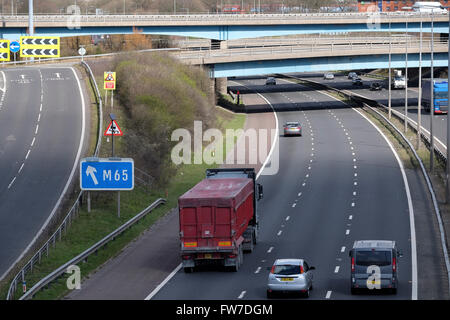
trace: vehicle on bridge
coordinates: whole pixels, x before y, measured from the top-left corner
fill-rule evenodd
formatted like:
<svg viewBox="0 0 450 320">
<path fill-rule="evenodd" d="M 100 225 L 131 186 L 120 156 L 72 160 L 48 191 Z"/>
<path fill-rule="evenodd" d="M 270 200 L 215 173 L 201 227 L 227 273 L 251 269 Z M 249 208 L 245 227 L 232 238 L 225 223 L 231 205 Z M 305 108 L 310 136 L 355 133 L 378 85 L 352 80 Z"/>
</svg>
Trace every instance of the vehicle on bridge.
<svg viewBox="0 0 450 320">
<path fill-rule="evenodd" d="M 256 183 L 256 176 L 254 168 L 225 168 L 223 169 L 206 169 L 206 178 L 184 194 L 178 198 L 180 231 L 181 255 L 184 271 L 188 273 L 193 272 L 195 267 L 202 265 L 216 264 L 231 268 L 235 272 L 243 264 L 243 251 L 252 252 L 258 236 L 259 226 L 257 203 L 263 196 L 263 189 L 261 185 Z"/>
<path fill-rule="evenodd" d="M 372 84 L 371 82 L 370 89 L 372 91 L 381 91 L 382 89 L 382 85 L 378 82 L 373 82 Z"/>
<path fill-rule="evenodd" d="M 325 73 L 323 77 L 325 80 L 333 80 L 334 78 L 334 74 L 329 72 L 327 73 Z"/>
<path fill-rule="evenodd" d="M 418 1 L 417 3 L 416 1 L 412 7 L 413 11 L 417 12 L 430 13 L 438 13 L 442 14 L 443 13 L 447 13 L 447 10 L 438 2 L 432 2 Z"/>
<path fill-rule="evenodd" d="M 422 82 L 422 104 L 427 112 L 431 112 L 431 104 L 433 104 L 434 108 L 434 114 L 444 114 L 448 113 L 448 79 L 434 79 L 433 82 L 434 83 L 433 88 L 433 103 L 431 103 L 431 83 L 431 79 L 424 79 Z"/>
<path fill-rule="evenodd" d="M 358 76 L 356 72 L 350 72 L 348 75 L 348 79 L 351 79 L 359 77 Z"/>
<path fill-rule="evenodd" d="M 276 85 L 276 79 L 273 77 L 268 77 L 266 80 L 265 84 L 268 85 Z"/>
<path fill-rule="evenodd" d="M 352 85 L 361 86 L 363 85 L 362 79 L 358 77 L 356 77 L 352 79 Z"/>
<path fill-rule="evenodd" d="M 305 297 L 309 297 L 310 290 L 313 288 L 313 275 L 312 271 L 316 268 L 310 265 L 303 259 L 277 259 L 274 263 L 268 276 L 267 293 L 267 298 L 272 298 L 277 293 L 290 293 L 297 292 L 302 293 Z"/>
<path fill-rule="evenodd" d="M 385 240 L 360 240 L 354 242 L 353 248 L 348 252 L 351 259 L 351 294 L 357 293 L 357 290 L 375 290 L 388 289 L 395 294 L 398 287 L 398 276 L 397 259 L 403 255 L 396 248 L 395 241 Z"/>
</svg>

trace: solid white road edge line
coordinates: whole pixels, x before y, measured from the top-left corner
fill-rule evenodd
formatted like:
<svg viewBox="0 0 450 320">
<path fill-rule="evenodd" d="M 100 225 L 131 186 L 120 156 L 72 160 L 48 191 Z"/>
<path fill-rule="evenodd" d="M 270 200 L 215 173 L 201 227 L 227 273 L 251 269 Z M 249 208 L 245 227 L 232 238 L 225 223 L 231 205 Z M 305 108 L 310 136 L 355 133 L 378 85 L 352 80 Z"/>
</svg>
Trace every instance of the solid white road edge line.
<svg viewBox="0 0 450 320">
<path fill-rule="evenodd" d="M 0 89 L 4 94 L 6 91 L 6 77 L 4 72 L 2 71 L 0 71 L 1 75 L 2 73 L 3 83 L 3 88 L 0 88 Z"/>
<path fill-rule="evenodd" d="M 411 195 L 407 178 L 402 161 L 400 159 L 396 151 L 391 143 L 381 130 L 368 118 L 358 110 L 351 108 L 358 113 L 370 123 L 382 136 L 384 138 L 391 149 L 400 167 L 405 187 L 406 195 L 407 197 L 410 220 L 411 244 L 411 253 L 412 275 L 412 289 L 411 300 L 418 300 L 417 289 L 417 260 L 416 239 L 415 228 L 414 213 Z"/>
<path fill-rule="evenodd" d="M 57 210 L 71 182 L 75 172 L 78 166 L 79 159 L 81 155 L 82 148 L 85 137 L 85 103 L 80 81 L 73 67 L 64 67 L 72 70 L 78 85 L 80 95 L 82 111 L 82 128 L 80 137 L 79 146 L 72 170 L 64 188 L 59 198 L 52 211 L 45 222 L 41 228 L 29 244 L 24 250 L 21 255 L 17 258 L 10 268 L 8 268 L 4 274 L 0 278 L 0 280 L 4 278 L 11 270 L 23 257 L 35 242 L 42 233 L 47 226 Z"/>
<path fill-rule="evenodd" d="M 268 155 L 265 161 L 262 165 L 256 176 L 256 180 L 257 180 L 267 164 L 271 157 L 275 148 L 276 143 L 278 143 L 279 131 L 278 119 L 277 114 L 271 103 L 263 96 L 259 93 L 255 93 L 268 103 L 269 105 L 273 111 L 274 117 L 275 117 L 276 127 L 276 134 L 270 150 Z M 171 273 L 171 274 L 162 281 L 145 299 L 145 300 L 149 300 L 161 290 L 168 281 L 181 269 L 182 265 L 181 262 Z M 232 82 L 234 81 L 229 81 Z"/>
<path fill-rule="evenodd" d="M 369 122 L 380 134 L 385 140 L 389 146 L 395 157 L 399 165 L 404 183 L 408 203 L 409 215 L 410 219 L 411 245 L 411 253 L 412 275 L 412 287 L 411 300 L 417 300 L 417 262 L 416 239 L 415 228 L 414 213 L 411 195 L 407 178 L 405 170 L 402 162 L 393 146 L 389 140 L 379 128 L 366 116 L 358 110 L 354 108 L 351 108 Z M 345 103 L 331 95 L 323 91 L 320 92 L 344 104 Z"/>
</svg>

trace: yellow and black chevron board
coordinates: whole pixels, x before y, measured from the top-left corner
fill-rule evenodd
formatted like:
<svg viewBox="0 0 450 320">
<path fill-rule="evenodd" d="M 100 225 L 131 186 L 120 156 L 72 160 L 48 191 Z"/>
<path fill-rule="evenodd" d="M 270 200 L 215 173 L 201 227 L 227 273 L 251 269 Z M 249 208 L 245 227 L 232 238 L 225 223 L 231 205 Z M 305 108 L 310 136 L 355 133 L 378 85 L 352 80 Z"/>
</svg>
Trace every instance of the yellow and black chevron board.
<svg viewBox="0 0 450 320">
<path fill-rule="evenodd" d="M 10 61 L 10 40 L 2 39 L 0 39 L 0 61 Z"/>
<path fill-rule="evenodd" d="M 60 37 L 51 37 L 29 36 L 21 36 L 20 39 L 20 57 L 32 57 L 39 58 L 60 57 Z"/>
</svg>

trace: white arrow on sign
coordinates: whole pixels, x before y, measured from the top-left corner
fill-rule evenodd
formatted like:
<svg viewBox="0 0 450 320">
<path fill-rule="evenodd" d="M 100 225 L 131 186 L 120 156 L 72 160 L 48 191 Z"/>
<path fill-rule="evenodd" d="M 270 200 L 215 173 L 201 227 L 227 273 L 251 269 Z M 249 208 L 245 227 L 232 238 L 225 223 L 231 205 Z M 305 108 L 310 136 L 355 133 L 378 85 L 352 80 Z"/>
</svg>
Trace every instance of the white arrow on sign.
<svg viewBox="0 0 450 320">
<path fill-rule="evenodd" d="M 98 181 L 95 175 L 95 174 L 97 171 L 94 167 L 88 166 L 86 172 L 87 177 L 89 174 L 93 180 L 94 184 L 97 185 L 98 183 Z"/>
</svg>

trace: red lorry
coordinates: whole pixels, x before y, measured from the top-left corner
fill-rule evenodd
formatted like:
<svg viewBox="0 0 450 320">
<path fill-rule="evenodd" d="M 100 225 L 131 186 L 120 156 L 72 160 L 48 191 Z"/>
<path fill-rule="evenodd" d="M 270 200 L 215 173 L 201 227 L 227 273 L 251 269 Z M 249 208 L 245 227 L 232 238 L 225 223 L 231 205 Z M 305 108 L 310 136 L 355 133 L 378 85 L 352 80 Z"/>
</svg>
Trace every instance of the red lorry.
<svg viewBox="0 0 450 320">
<path fill-rule="evenodd" d="M 181 256 L 185 272 L 192 272 L 196 266 L 207 264 L 219 264 L 237 271 L 243 262 L 243 251 L 251 252 L 257 240 L 259 227 L 257 209 L 257 201 L 263 197 L 263 189 L 261 185 L 256 183 L 256 176 L 253 168 L 231 168 L 229 169 L 206 169 L 206 178 L 184 194 L 178 199 L 181 249 Z"/>
</svg>

